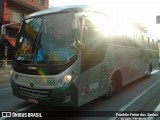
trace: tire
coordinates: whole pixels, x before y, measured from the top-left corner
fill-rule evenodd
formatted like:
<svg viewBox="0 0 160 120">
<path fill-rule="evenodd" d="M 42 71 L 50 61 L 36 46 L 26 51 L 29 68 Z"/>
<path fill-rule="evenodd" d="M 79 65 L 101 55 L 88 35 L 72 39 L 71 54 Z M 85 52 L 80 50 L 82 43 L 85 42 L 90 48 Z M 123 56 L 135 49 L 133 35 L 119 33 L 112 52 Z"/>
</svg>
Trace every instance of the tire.
<svg viewBox="0 0 160 120">
<path fill-rule="evenodd" d="M 121 89 L 121 81 L 119 80 L 120 81 L 116 80 L 118 81 L 114 80 L 111 79 L 111 81 L 110 79 L 107 85 L 109 86 L 106 88 L 106 98 L 111 98 L 115 93 L 119 93 Z"/>
<path fill-rule="evenodd" d="M 105 95 L 102 96 L 102 98 L 110 98 L 116 93 L 120 92 L 120 91 L 122 87 L 122 73 L 121 75 L 120 71 L 119 71 L 115 72 L 115 73 L 108 81 L 107 79 L 106 87 L 106 91 Z"/>
<path fill-rule="evenodd" d="M 106 96 L 107 98 L 111 98 L 115 92 L 115 84 L 114 80 L 111 80 L 111 78 L 107 84 L 106 92 Z"/>
<path fill-rule="evenodd" d="M 151 76 L 152 68 L 152 63 L 150 63 L 147 71 L 146 72 L 146 76 L 149 78 Z"/>
</svg>

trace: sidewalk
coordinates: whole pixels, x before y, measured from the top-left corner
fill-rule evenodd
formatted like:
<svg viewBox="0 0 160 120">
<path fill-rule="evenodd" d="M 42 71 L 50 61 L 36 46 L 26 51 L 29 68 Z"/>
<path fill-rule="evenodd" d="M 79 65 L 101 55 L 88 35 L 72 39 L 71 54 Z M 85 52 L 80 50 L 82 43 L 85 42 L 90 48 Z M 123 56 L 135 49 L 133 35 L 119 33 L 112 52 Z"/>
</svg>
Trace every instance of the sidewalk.
<svg viewBox="0 0 160 120">
<path fill-rule="evenodd" d="M 7 65 L 7 69 L 3 68 L 5 67 L 0 66 L 0 81 L 4 81 L 10 78 L 11 73 L 12 69 L 11 65 Z"/>
</svg>

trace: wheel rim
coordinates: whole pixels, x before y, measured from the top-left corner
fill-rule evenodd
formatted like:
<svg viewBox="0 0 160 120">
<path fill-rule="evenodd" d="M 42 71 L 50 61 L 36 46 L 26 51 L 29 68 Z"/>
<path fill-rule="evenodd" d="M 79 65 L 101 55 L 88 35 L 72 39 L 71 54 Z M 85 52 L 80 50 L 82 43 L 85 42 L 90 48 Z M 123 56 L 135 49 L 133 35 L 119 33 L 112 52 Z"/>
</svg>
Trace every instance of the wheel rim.
<svg viewBox="0 0 160 120">
<path fill-rule="evenodd" d="M 114 85 L 113 80 L 110 80 L 108 86 L 107 96 L 111 96 L 114 92 Z"/>
</svg>

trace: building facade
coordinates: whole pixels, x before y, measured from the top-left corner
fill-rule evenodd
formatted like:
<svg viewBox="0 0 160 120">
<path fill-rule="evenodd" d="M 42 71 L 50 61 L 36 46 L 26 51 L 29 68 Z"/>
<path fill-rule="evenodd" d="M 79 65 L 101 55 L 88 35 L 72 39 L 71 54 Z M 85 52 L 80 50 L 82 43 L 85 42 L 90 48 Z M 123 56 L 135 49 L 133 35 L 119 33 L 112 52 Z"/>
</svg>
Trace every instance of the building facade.
<svg viewBox="0 0 160 120">
<path fill-rule="evenodd" d="M 0 9 L 1 13 L 0 14 L 1 20 L 1 24 L 20 22 L 24 16 L 25 16 L 36 11 L 43 10 L 41 9 L 46 9 L 48 8 L 49 0 L 0 0 Z"/>
<path fill-rule="evenodd" d="M 25 16 L 29 14 L 40 10 L 47 9 L 49 5 L 49 0 L 0 0 L 0 28 L 3 24 L 20 23 Z M 12 53 L 10 52 L 11 46 L 12 48 L 15 44 L 15 42 L 17 35 L 19 29 L 16 27 L 8 27 L 6 30 L 6 42 L 8 45 L 8 59 L 11 59 L 11 55 Z M 0 44 L 0 59 L 4 58 L 3 57 L 2 52 L 3 54 L 3 49 Z"/>
</svg>

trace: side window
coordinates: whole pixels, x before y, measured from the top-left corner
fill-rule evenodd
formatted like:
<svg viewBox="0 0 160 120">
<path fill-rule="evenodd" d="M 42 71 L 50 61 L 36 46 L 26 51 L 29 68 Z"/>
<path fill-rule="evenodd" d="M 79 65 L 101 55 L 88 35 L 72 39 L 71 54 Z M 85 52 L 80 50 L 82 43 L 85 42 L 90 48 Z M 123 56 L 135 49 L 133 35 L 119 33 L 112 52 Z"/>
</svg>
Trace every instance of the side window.
<svg viewBox="0 0 160 120">
<path fill-rule="evenodd" d="M 150 41 L 149 37 L 147 38 L 148 42 L 148 48 L 150 48 Z"/>
<path fill-rule="evenodd" d="M 97 27 L 90 21 L 86 19 L 84 24 L 83 31 L 82 49 L 82 71 L 84 71 L 96 65 L 102 61 L 104 57 L 105 53 L 105 36 L 103 35 L 101 30 Z"/>
<path fill-rule="evenodd" d="M 87 50 L 87 52 L 97 52 L 97 49 L 103 44 L 104 40 L 104 36 L 102 35 L 100 30 L 95 27 L 89 26 L 84 26 L 83 37 L 83 42 L 82 40 L 83 46 L 83 48 Z"/>
<path fill-rule="evenodd" d="M 152 42 L 153 46 L 152 44 L 152 49 L 155 49 L 155 42 L 153 38 L 152 40 Z"/>
<path fill-rule="evenodd" d="M 145 36 L 141 35 L 142 45 L 144 45 L 144 37 Z"/>
<path fill-rule="evenodd" d="M 155 44 L 155 48 L 157 51 L 158 47 L 158 41 L 156 41 Z"/>
</svg>

